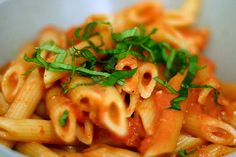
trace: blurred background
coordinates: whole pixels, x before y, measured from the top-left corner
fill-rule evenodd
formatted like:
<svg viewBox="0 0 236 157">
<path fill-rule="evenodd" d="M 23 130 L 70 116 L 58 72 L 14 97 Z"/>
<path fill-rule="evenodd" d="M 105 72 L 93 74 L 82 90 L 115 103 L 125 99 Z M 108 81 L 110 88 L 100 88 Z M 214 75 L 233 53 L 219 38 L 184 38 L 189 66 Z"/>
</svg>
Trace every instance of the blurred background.
<svg viewBox="0 0 236 157">
<path fill-rule="evenodd" d="M 65 29 L 72 25 L 80 23 L 89 15 L 93 13 L 110 13 L 115 12 L 123 8 L 141 0 L 61 0 L 6 0 L 0 0 L 0 64 L 2 64 L 15 56 L 15 55 L 22 44 L 34 38 L 42 27 L 49 24 L 53 24 Z M 201 13 L 198 19 L 197 26 L 208 27 L 212 33 L 208 47 L 205 54 L 211 57 L 210 58 L 216 62 L 217 68 L 217 74 L 220 79 L 226 81 L 236 82 L 236 53 L 235 49 L 236 41 L 236 31 L 234 27 L 236 23 L 236 17 L 234 11 L 236 7 L 236 0 L 202 0 L 202 4 Z M 185 0 L 159 0 L 168 8 L 177 8 Z"/>
</svg>

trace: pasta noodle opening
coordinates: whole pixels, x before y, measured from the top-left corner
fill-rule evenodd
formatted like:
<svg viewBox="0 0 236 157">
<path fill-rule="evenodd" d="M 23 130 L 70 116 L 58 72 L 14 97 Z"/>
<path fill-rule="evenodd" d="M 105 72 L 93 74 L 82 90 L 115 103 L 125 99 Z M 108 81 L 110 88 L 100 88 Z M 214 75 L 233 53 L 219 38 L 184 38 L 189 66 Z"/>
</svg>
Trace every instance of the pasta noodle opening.
<svg viewBox="0 0 236 157">
<path fill-rule="evenodd" d="M 81 103 L 79 104 L 86 106 L 90 106 L 90 101 L 88 97 L 82 97 L 79 102 Z"/>
<path fill-rule="evenodd" d="M 112 102 L 109 107 L 108 114 L 109 112 L 109 117 L 111 118 L 112 122 L 114 122 L 116 124 L 120 123 L 119 122 L 119 116 L 117 115 L 121 115 L 120 114 L 119 110 L 120 111 L 117 107 L 116 103 L 114 102 Z"/>
<path fill-rule="evenodd" d="M 3 76 L 1 84 L 2 90 L 5 97 L 8 102 L 12 102 L 17 94 L 19 90 L 20 90 L 24 83 L 24 79 L 25 80 L 23 75 L 25 71 L 22 65 L 14 65 L 10 67 Z"/>
<path fill-rule="evenodd" d="M 124 100 L 124 101 L 127 109 L 129 106 L 131 101 L 130 98 L 130 94 L 129 93 L 125 93 Z"/>
<path fill-rule="evenodd" d="M 234 137 L 226 130 L 222 128 L 218 127 L 209 127 L 211 134 L 210 136 L 213 138 L 218 139 L 220 141 L 225 142 L 232 141 Z"/>
<path fill-rule="evenodd" d="M 13 73 L 9 76 L 9 82 L 11 82 L 11 84 L 9 84 L 10 90 L 12 90 L 13 91 L 15 86 L 16 88 L 19 82 L 17 78 L 18 78 L 17 73 L 15 72 Z"/>
<path fill-rule="evenodd" d="M 147 72 L 143 74 L 142 80 L 142 84 L 145 86 L 147 86 L 150 82 L 152 79 L 152 74 L 151 74 L 148 72 Z"/>
<path fill-rule="evenodd" d="M 126 71 L 131 70 L 133 69 L 129 66 L 127 65 L 123 67 L 122 70 L 128 70 Z"/>
<path fill-rule="evenodd" d="M 85 119 L 84 123 L 78 123 L 78 125 L 76 129 L 76 135 L 79 141 L 83 142 L 84 144 L 89 145 L 92 143 L 93 139 L 93 124 L 90 122 L 92 121 L 86 120 Z"/>
</svg>

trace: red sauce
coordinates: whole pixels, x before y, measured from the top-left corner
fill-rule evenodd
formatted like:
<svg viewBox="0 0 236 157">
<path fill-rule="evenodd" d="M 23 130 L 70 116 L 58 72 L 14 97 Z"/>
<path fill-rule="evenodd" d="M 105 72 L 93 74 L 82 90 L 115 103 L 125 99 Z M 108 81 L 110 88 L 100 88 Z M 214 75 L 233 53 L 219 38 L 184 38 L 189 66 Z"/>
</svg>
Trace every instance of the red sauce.
<svg viewBox="0 0 236 157">
<path fill-rule="evenodd" d="M 145 138 L 142 142 L 140 148 L 139 146 L 139 151 L 142 155 L 143 154 L 147 151 L 150 146 L 151 144 L 152 146 L 152 136 Z"/>
<path fill-rule="evenodd" d="M 162 111 L 162 110 L 170 107 L 171 106 L 170 101 L 176 97 L 178 96 L 175 94 L 170 93 L 166 90 L 159 90 L 161 91 L 157 91 L 154 96 L 153 98 L 157 108 L 158 108 L 158 110 Z"/>
<path fill-rule="evenodd" d="M 204 112 L 209 115 L 213 117 L 217 117 L 216 118 L 220 116 L 220 115 L 223 110 L 223 106 L 215 103 L 214 98 L 214 96 L 213 91 L 211 91 L 206 100 L 204 104 L 202 105 L 203 111 Z"/>
<path fill-rule="evenodd" d="M 220 115 L 223 110 L 223 106 L 216 104 L 214 100 L 214 95 L 212 90 L 210 94 L 209 94 L 204 104 L 202 104 L 202 105 L 198 103 L 199 92 L 201 91 L 200 87 L 199 89 L 191 89 L 190 88 L 188 97 L 186 101 L 187 107 L 187 112 L 194 112 L 205 113 L 213 117 L 216 117 L 220 116 Z"/>
<path fill-rule="evenodd" d="M 82 123 L 85 121 L 86 117 L 84 112 L 77 108 L 76 107 L 75 112 L 77 120 L 77 122 Z"/>
<path fill-rule="evenodd" d="M 141 120 L 138 118 L 129 118 L 128 121 L 128 134 L 126 136 L 122 137 L 116 136 L 118 135 L 111 134 L 110 137 L 116 141 L 118 141 L 126 145 L 127 146 L 134 147 L 136 148 L 140 146 L 142 140 L 144 135 L 144 131 L 143 127 L 141 123 Z"/>
</svg>

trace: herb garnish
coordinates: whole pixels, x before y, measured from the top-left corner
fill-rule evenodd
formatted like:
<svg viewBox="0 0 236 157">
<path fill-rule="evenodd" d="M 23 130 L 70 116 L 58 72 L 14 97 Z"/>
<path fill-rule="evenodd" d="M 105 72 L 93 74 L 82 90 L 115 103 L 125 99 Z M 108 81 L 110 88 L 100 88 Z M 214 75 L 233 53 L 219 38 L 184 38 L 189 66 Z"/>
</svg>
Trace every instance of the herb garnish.
<svg viewBox="0 0 236 157">
<path fill-rule="evenodd" d="M 37 66 L 34 66 L 26 71 L 26 72 L 22 74 L 22 75 L 26 77 L 36 69 L 40 67 L 41 66 L 35 65 Z"/>
<path fill-rule="evenodd" d="M 59 122 L 62 127 L 64 127 L 66 123 L 68 118 L 69 112 L 68 110 L 65 110 L 62 114 L 59 119 Z"/>
<path fill-rule="evenodd" d="M 170 92 L 174 94 L 178 94 L 178 90 L 177 92 L 173 87 L 169 85 L 167 81 L 163 80 L 159 79 L 161 78 L 156 77 L 153 79 L 163 86 L 165 86 Z"/>
<path fill-rule="evenodd" d="M 182 62 L 185 63 L 185 67 L 188 65 L 188 71 L 186 76 L 182 82 L 181 85 L 181 89 L 178 91 L 177 91 L 167 83 L 167 81 L 162 80 L 157 77 L 154 78 L 158 83 L 166 87 L 171 93 L 175 94 L 179 94 L 179 96 L 170 101 L 171 105 L 170 109 L 181 110 L 180 103 L 188 97 L 188 92 L 189 88 L 212 88 L 214 91 L 214 100 L 216 104 L 220 104 L 218 102 L 218 98 L 219 92 L 213 87 L 209 85 L 202 85 L 192 84 L 192 82 L 196 74 L 199 69 L 199 66 L 197 65 L 198 61 L 198 57 L 196 56 L 185 55 L 185 60 L 182 58 L 184 55 L 180 55 L 182 56 L 181 59 Z M 186 70 L 185 69 L 185 68 L 181 68 L 179 70 L 180 74 L 183 70 L 182 69 Z M 186 54 L 185 52 L 184 54 Z"/>
<path fill-rule="evenodd" d="M 202 85 L 196 84 L 190 84 L 189 88 L 208 88 L 213 89 L 214 95 L 214 100 L 215 104 L 219 104 L 218 99 L 220 93 L 219 92 L 216 88 L 210 85 L 206 84 Z"/>
<path fill-rule="evenodd" d="M 198 64 L 197 66 L 198 61 L 198 57 L 196 56 L 190 56 L 189 59 L 189 64 L 188 71 L 186 76 L 182 82 L 181 84 L 181 88 L 178 92 L 179 94 L 180 95 L 172 100 L 171 101 L 172 106 L 169 108 L 172 109 L 181 110 L 180 106 L 180 102 L 184 100 L 188 97 L 188 90 L 189 86 L 192 82 L 196 74 L 198 69 Z"/>
<path fill-rule="evenodd" d="M 179 157 L 186 157 L 188 154 L 186 150 L 179 150 L 178 153 Z"/>
<path fill-rule="evenodd" d="M 82 85 L 89 85 L 100 84 L 104 86 L 112 86 L 116 84 L 124 85 L 124 79 L 132 77 L 136 73 L 137 69 L 127 70 L 116 70 L 115 66 L 119 60 L 124 58 L 129 55 L 135 56 L 138 60 L 146 62 L 160 63 L 165 66 L 164 76 L 166 80 L 162 80 L 157 77 L 155 79 L 158 83 L 166 87 L 171 93 L 178 94 L 178 96 L 172 100 L 170 109 L 180 110 L 180 103 L 188 97 L 188 92 L 189 88 L 213 88 L 215 96 L 215 102 L 217 102 L 218 96 L 219 94 L 217 90 L 209 85 L 194 85 L 192 82 L 198 70 L 202 69 L 198 65 L 198 57 L 190 54 L 186 49 L 176 49 L 164 42 L 160 43 L 155 42 L 151 37 L 158 29 L 153 29 L 148 35 L 143 25 L 125 30 L 119 33 L 114 33 L 112 30 L 111 24 L 106 22 L 99 22 L 95 21 L 89 23 L 83 28 L 79 28 L 74 32 L 74 36 L 80 41 L 87 41 L 89 45 L 81 49 L 77 49 L 72 43 L 72 47 L 66 50 L 58 47 L 52 42 L 47 42 L 35 49 L 35 52 L 31 58 L 26 55 L 23 58 L 28 62 L 33 62 L 47 70 L 59 72 L 69 72 L 71 73 L 69 81 L 62 85 L 64 92 L 68 92 L 71 88 L 75 88 Z M 96 32 L 96 27 L 100 24 L 110 26 L 111 36 L 115 44 L 113 48 L 107 49 L 102 48 L 104 44 L 102 35 L 98 32 Z M 167 83 L 170 79 L 178 73 L 183 74 L 187 70 L 187 74 L 181 84 L 181 89 L 177 91 Z M 81 75 L 92 79 L 92 83 L 80 83 L 68 88 L 71 81 L 75 75 Z M 57 58 L 52 62 L 48 62 L 40 56 L 42 51 L 55 54 Z M 89 39 L 94 36 L 99 36 L 101 41 L 101 45 L 96 45 Z M 80 57 L 86 60 L 79 66 L 76 65 L 76 59 L 80 58 Z M 104 54 L 107 57 L 100 59 L 95 57 L 94 53 Z M 66 56 L 70 54 L 72 59 L 70 64 L 65 63 Z M 95 70 L 97 65 L 99 64 L 100 70 Z"/>
<path fill-rule="evenodd" d="M 188 152 L 188 151 L 184 149 L 185 150 L 179 150 L 178 153 L 179 157 L 186 157 L 186 156 L 194 153 L 198 150 L 194 149 L 192 150 Z"/>
</svg>

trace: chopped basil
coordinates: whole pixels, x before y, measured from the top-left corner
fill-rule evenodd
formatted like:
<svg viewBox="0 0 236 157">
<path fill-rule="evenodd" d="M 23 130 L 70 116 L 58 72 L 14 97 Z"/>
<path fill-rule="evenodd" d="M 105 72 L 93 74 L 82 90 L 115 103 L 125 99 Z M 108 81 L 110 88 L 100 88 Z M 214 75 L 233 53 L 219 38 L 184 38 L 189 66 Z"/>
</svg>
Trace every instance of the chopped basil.
<svg viewBox="0 0 236 157">
<path fill-rule="evenodd" d="M 219 104 L 218 99 L 220 93 L 219 92 L 217 89 L 210 85 L 205 84 L 203 85 L 199 84 L 201 85 L 197 84 L 190 84 L 189 88 L 208 88 L 213 89 L 214 95 L 214 100 L 215 104 Z"/>
<path fill-rule="evenodd" d="M 95 65 L 97 61 L 96 57 L 92 54 L 93 53 L 89 51 L 91 50 L 85 49 L 81 49 L 80 52 L 81 57 L 85 58 L 87 61 L 83 63 L 83 66 L 90 69 L 94 69 L 93 68 Z"/>
<path fill-rule="evenodd" d="M 181 89 L 178 91 L 179 95 L 179 96 L 175 98 L 171 101 L 171 105 L 170 109 L 174 109 L 179 110 L 181 109 L 180 104 L 181 101 L 185 100 L 188 96 L 188 92 L 189 86 L 192 82 L 197 72 L 198 68 L 198 57 L 196 56 L 190 56 L 189 59 L 189 64 L 188 71 L 186 76 L 182 82 L 181 85 Z"/>
<path fill-rule="evenodd" d="M 167 81 L 159 79 L 161 78 L 156 77 L 153 79 L 163 86 L 167 88 L 170 92 L 174 94 L 178 94 L 178 91 L 177 91 L 167 83 Z"/>
<path fill-rule="evenodd" d="M 100 83 L 101 84 L 105 86 L 112 86 L 119 81 L 123 79 L 125 79 L 131 77 L 136 73 L 137 69 L 136 67 L 135 69 L 129 70 L 125 71 L 127 70 L 116 71 L 110 74 L 110 76 L 105 79 L 105 80 Z M 121 84 L 123 84 L 122 82 Z"/>
<path fill-rule="evenodd" d="M 59 122 L 62 127 L 64 127 L 68 119 L 69 111 L 67 110 L 65 110 L 62 114 L 59 119 Z"/>
<path fill-rule="evenodd" d="M 41 66 L 37 66 L 37 65 L 33 67 L 26 71 L 23 75 L 26 77 L 36 69 L 40 67 Z"/>
<path fill-rule="evenodd" d="M 80 40 L 80 33 L 82 29 L 81 28 L 77 28 L 74 33 L 74 36 L 78 39 Z"/>
<path fill-rule="evenodd" d="M 191 154 L 194 154 L 197 150 L 198 149 L 194 149 L 190 151 L 189 152 L 185 150 L 179 150 L 178 153 L 179 157 L 185 157 Z"/>
<path fill-rule="evenodd" d="M 193 85 L 192 82 L 198 70 L 203 69 L 198 66 L 198 57 L 190 54 L 186 49 L 176 49 L 164 42 L 160 43 L 155 42 L 151 37 L 158 29 L 153 29 L 148 35 L 143 25 L 125 30 L 119 33 L 112 32 L 112 28 L 110 28 L 111 32 L 111 36 L 115 45 L 113 48 L 107 49 L 102 49 L 103 39 L 100 33 L 96 31 L 96 27 L 102 23 L 111 27 L 110 23 L 94 21 L 89 23 L 84 27 L 79 28 L 75 30 L 74 35 L 78 40 L 86 40 L 90 45 L 81 49 L 76 49 L 73 44 L 72 47 L 67 50 L 62 49 L 58 47 L 52 42 L 47 42 L 35 49 L 35 52 L 31 58 L 26 55 L 23 58 L 28 62 L 33 62 L 46 69 L 51 71 L 62 72 L 70 72 L 71 74 L 69 82 L 65 83 L 63 86 L 64 91 L 69 91 L 68 86 L 72 79 L 76 75 L 80 75 L 92 78 L 92 83 L 80 83 L 71 88 L 74 88 L 83 85 L 90 85 L 98 83 L 105 86 L 112 86 L 116 84 L 124 85 L 124 79 L 132 77 L 136 72 L 138 68 L 127 71 L 123 70 L 119 71 L 115 69 L 115 66 L 119 60 L 124 58 L 128 55 L 132 55 L 141 61 L 164 64 L 165 68 L 164 72 L 165 80 L 158 79 L 158 77 L 154 78 L 158 83 L 166 87 L 171 93 L 178 94 L 178 96 L 171 101 L 171 109 L 181 110 L 180 103 L 188 97 L 188 92 L 189 88 L 213 88 L 208 85 Z M 181 89 L 177 91 L 167 83 L 169 79 L 176 75 L 178 73 L 183 74 L 188 69 L 186 76 L 181 84 Z M 52 62 L 48 62 L 40 56 L 43 50 L 56 54 L 56 59 Z M 102 44 L 97 46 L 90 40 L 91 36 L 99 36 Z M 86 61 L 79 66 L 75 65 L 75 60 L 80 57 L 84 58 Z M 64 63 L 65 59 L 68 54 L 70 54 L 72 59 L 71 65 Z M 96 53 L 107 55 L 102 59 L 97 59 L 91 50 Z M 215 102 L 217 102 L 219 93 L 214 87 L 214 96 Z M 98 65 L 102 69 L 96 72 L 95 68 Z"/>
<path fill-rule="evenodd" d="M 179 150 L 178 153 L 179 157 L 186 157 L 188 154 L 186 150 Z"/>
<path fill-rule="evenodd" d="M 112 34 L 112 38 L 116 41 L 121 41 L 131 37 L 136 37 L 140 36 L 140 33 L 138 28 L 136 26 L 135 28 L 129 29 L 124 31 L 120 33 L 114 33 Z"/>
<path fill-rule="evenodd" d="M 101 24 L 110 25 L 110 23 L 108 22 L 104 22 L 95 21 L 88 23 L 85 27 L 82 33 L 83 33 L 80 37 L 80 34 L 82 30 L 81 28 L 77 28 L 74 33 L 75 37 L 80 40 L 87 40 L 91 37 L 95 35 L 99 35 L 99 33 L 98 32 L 94 32 L 94 30 L 96 26 Z"/>
<path fill-rule="evenodd" d="M 65 54 L 66 53 L 65 50 L 58 47 L 51 41 L 50 42 L 46 42 L 39 46 L 41 47 L 38 47 L 42 50 L 44 50 L 56 53 L 57 54 Z"/>
</svg>

